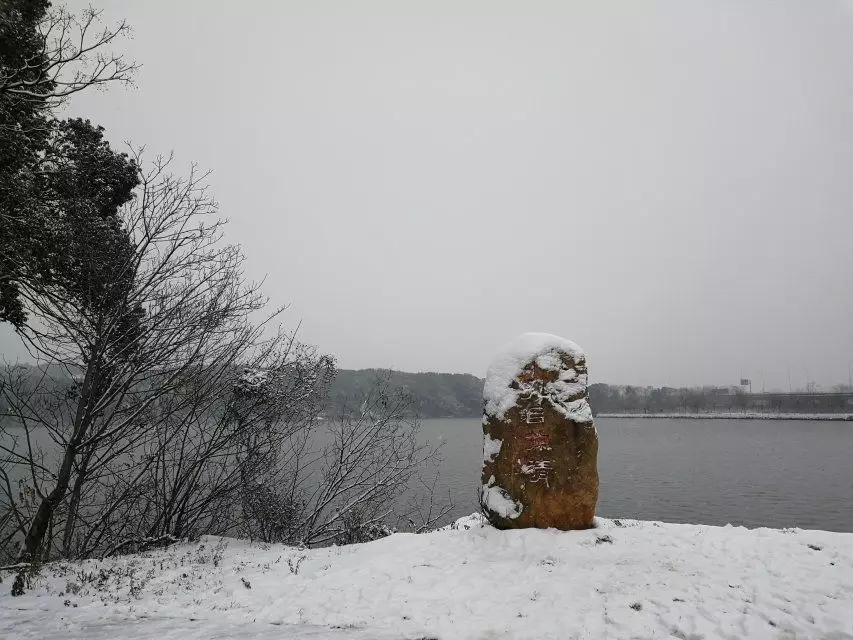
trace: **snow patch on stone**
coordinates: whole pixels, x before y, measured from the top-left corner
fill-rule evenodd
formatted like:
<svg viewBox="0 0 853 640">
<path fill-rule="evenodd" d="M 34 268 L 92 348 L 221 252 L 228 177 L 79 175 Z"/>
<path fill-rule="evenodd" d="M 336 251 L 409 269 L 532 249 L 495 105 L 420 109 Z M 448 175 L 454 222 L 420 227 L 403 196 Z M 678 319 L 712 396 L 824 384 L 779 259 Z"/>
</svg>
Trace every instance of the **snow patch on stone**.
<svg viewBox="0 0 853 640">
<path fill-rule="evenodd" d="M 487 463 L 492 461 L 500 452 L 503 440 L 491 438 L 489 434 L 485 434 L 484 438 L 483 455 L 483 461 Z"/>
<path fill-rule="evenodd" d="M 491 512 L 503 518 L 514 519 L 519 517 L 523 510 L 523 506 L 518 502 L 512 499 L 509 495 L 507 491 L 500 487 L 495 485 L 495 478 L 493 474 L 489 479 L 488 483 L 482 486 L 481 499 L 482 504 Z"/>
<path fill-rule="evenodd" d="M 559 371 L 562 363 L 559 355 L 552 351 L 547 353 L 539 355 L 535 360 L 537 366 L 544 370 L 555 371 Z"/>
<path fill-rule="evenodd" d="M 593 421 L 593 417 L 591 408 L 586 398 L 582 398 L 571 402 L 565 403 L 557 402 L 553 403 L 554 408 L 563 414 L 567 418 L 575 422 L 586 424 L 588 427 Z"/>
</svg>

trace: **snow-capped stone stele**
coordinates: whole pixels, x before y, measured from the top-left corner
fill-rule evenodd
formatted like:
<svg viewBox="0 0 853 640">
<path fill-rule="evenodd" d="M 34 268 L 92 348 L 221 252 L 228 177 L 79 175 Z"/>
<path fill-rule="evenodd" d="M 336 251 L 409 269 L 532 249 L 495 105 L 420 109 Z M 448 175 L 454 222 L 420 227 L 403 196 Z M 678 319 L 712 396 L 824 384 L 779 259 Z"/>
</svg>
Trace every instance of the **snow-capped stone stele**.
<svg viewBox="0 0 853 640">
<path fill-rule="evenodd" d="M 598 440 L 588 399 L 586 358 L 582 349 L 571 341 L 546 333 L 525 333 L 505 346 L 489 367 L 485 380 L 483 428 L 484 435 L 482 485 L 480 492 L 480 503 L 491 524 L 498 528 L 556 528 L 564 530 L 591 528 L 593 524 L 599 489 L 597 466 Z"/>
</svg>

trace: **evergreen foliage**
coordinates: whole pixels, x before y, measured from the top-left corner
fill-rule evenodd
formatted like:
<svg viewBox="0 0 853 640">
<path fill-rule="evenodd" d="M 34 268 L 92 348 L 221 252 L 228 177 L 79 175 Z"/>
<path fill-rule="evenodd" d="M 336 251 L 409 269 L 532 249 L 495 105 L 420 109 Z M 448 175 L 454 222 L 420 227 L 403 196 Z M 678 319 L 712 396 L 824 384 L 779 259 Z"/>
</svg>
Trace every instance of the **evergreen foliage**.
<svg viewBox="0 0 853 640">
<path fill-rule="evenodd" d="M 139 181 L 135 163 L 124 154 L 115 153 L 103 137 L 103 129 L 83 119 L 58 120 L 53 115 L 59 97 L 69 84 L 51 72 L 77 51 L 61 41 L 51 49 L 50 25 L 68 26 L 71 18 L 64 13 L 50 14 L 50 3 L 42 0 L 1 0 L 0 5 L 0 248 L 0 319 L 19 327 L 26 323 L 27 288 L 33 296 L 41 286 L 63 286 L 76 295 L 85 297 L 88 307 L 102 303 L 111 294 L 92 283 L 104 282 L 103 273 L 109 273 L 116 261 L 126 258 L 129 244 L 117 216 L 118 208 L 129 200 Z M 77 76 L 73 82 L 85 89 L 87 76 Z"/>
</svg>

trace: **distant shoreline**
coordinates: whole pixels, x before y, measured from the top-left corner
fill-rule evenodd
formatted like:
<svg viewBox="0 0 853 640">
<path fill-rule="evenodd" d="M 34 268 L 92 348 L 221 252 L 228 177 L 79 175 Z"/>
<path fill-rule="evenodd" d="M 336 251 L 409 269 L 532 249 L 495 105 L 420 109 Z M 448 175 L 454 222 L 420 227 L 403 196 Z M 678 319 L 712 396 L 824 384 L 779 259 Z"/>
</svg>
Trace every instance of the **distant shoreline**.
<svg viewBox="0 0 853 640">
<path fill-rule="evenodd" d="M 820 421 L 853 421 L 853 414 L 843 413 L 794 413 L 725 412 L 721 413 L 599 413 L 594 417 L 601 418 L 648 418 L 671 419 L 729 419 L 752 420 L 797 420 Z"/>
</svg>

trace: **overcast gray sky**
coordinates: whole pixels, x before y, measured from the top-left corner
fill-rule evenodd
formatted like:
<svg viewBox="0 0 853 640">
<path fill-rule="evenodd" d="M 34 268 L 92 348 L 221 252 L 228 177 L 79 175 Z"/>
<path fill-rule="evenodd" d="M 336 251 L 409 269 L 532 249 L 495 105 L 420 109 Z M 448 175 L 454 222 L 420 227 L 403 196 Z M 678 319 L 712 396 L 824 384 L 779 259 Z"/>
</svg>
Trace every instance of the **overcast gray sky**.
<svg viewBox="0 0 853 640">
<path fill-rule="evenodd" d="M 143 64 L 136 88 L 76 97 L 69 110 L 103 125 L 114 144 L 126 139 L 216 170 L 210 181 L 230 224 L 228 238 L 246 248 L 251 276 L 268 275 L 267 290 L 276 303 L 291 303 L 286 322 L 347 368 L 386 367 L 482 374 L 496 349 L 523 330 L 549 331 L 572 339 L 587 349 L 593 380 L 637 384 L 732 384 L 743 374 L 771 387 L 804 386 L 806 375 L 823 386 L 847 381 L 853 346 L 853 4 L 832 1 L 564 2 L 559 12 L 541 4 L 510 3 L 407 3 L 411 13 L 391 15 L 378 3 L 279 2 L 93 1 L 110 21 L 126 16 L 136 33 L 119 47 Z M 16 352 L 7 331 L 2 342 L 8 355 Z"/>
</svg>

